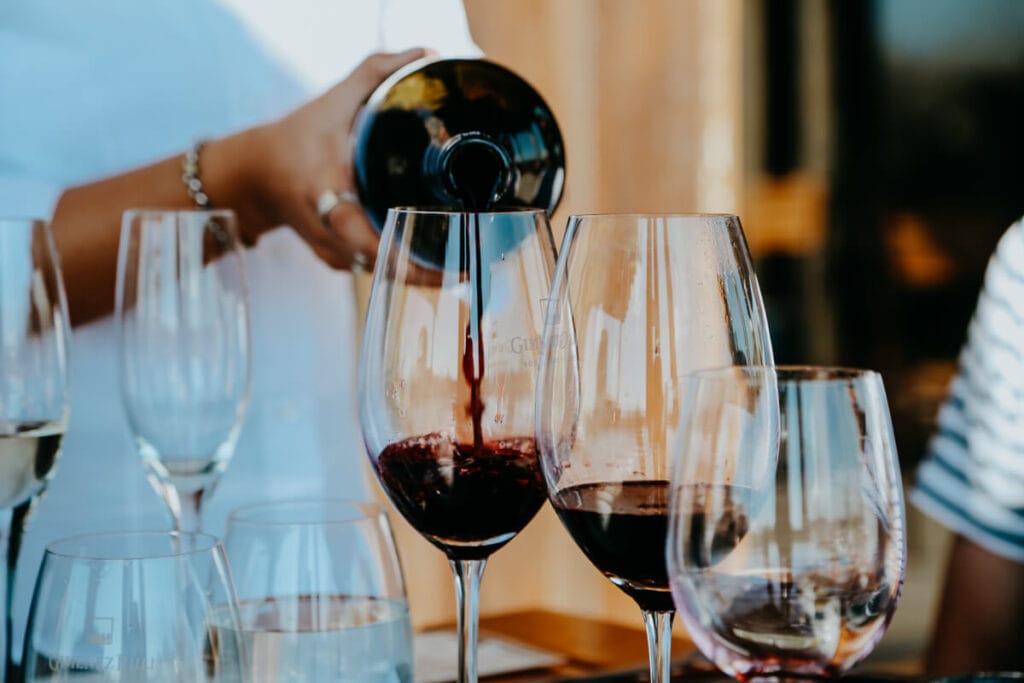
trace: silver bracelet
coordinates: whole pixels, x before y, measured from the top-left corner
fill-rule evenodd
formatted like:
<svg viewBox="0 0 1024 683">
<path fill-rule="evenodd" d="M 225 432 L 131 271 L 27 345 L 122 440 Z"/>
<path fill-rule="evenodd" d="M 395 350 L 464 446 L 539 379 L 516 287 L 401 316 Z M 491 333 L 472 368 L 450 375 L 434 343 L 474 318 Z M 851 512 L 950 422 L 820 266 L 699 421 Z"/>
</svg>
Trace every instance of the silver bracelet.
<svg viewBox="0 0 1024 683">
<path fill-rule="evenodd" d="M 207 141 L 199 139 L 185 153 L 182 169 L 182 179 L 190 197 L 198 208 L 203 209 L 212 208 L 208 195 L 205 193 L 200 175 L 200 154 Z"/>
</svg>

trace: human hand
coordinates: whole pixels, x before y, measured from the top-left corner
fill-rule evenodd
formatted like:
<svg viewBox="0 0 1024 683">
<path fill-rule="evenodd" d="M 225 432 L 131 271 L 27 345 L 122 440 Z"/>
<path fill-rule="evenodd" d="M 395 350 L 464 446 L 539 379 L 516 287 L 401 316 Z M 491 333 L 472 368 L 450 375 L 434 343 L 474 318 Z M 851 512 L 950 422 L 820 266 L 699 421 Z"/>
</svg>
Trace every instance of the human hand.
<svg viewBox="0 0 1024 683">
<path fill-rule="evenodd" d="M 278 121 L 247 131 L 244 146 L 246 158 L 252 159 L 250 184 L 259 210 L 259 220 L 248 222 L 242 214 L 243 230 L 252 242 L 264 230 L 284 224 L 290 225 L 324 262 L 335 268 L 348 269 L 355 263 L 372 262 L 377 246 L 378 236 L 359 204 L 343 200 L 321 218 L 317 205 L 319 196 L 327 190 L 343 195 L 355 190 L 351 161 L 350 132 L 358 109 L 381 82 L 402 66 L 428 55 L 425 50 L 417 48 L 394 54 L 376 54 L 367 58 L 344 80 Z"/>
</svg>

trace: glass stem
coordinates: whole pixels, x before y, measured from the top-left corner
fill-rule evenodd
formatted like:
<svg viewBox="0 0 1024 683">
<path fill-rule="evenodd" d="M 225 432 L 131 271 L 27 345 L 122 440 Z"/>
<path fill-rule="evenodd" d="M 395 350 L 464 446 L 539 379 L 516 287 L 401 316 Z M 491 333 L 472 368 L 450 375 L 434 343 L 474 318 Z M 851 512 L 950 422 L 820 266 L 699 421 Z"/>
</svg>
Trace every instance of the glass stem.
<svg viewBox="0 0 1024 683">
<path fill-rule="evenodd" d="M 458 616 L 457 620 L 459 660 L 458 683 L 477 683 L 477 640 L 480 582 L 487 560 L 450 560 L 454 577 Z"/>
<path fill-rule="evenodd" d="M 17 565 L 23 536 L 25 530 L 27 519 L 34 506 L 36 497 L 34 496 L 27 501 L 15 507 L 9 514 L 9 523 L 6 528 L 0 529 L 0 543 L 6 541 L 6 568 L 4 601 L 4 664 L 2 682 L 7 683 L 21 683 L 22 671 L 14 656 L 14 632 L 13 628 L 14 598 Z M 4 511 L 5 518 L 8 513 Z"/>
<path fill-rule="evenodd" d="M 201 515 L 203 500 L 206 488 L 199 488 L 190 492 L 181 492 L 171 487 L 175 502 L 171 505 L 171 509 L 175 525 L 175 531 L 184 532 L 201 532 Z"/>
<path fill-rule="evenodd" d="M 669 683 L 671 664 L 672 625 L 675 613 L 674 611 L 651 611 L 643 610 L 643 616 L 647 635 L 649 655 L 650 677 L 652 683 Z"/>
</svg>

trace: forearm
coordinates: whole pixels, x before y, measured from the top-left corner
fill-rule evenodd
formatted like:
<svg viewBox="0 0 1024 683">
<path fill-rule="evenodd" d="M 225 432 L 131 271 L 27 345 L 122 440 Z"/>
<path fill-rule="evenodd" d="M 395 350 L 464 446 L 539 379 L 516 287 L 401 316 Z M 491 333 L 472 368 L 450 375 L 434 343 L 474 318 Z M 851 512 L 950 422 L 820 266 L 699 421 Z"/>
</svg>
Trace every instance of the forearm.
<svg viewBox="0 0 1024 683">
<path fill-rule="evenodd" d="M 349 268 L 357 257 L 375 253 L 378 236 L 359 207 L 343 204 L 324 217 L 318 212 L 317 197 L 326 190 L 338 192 L 354 190 L 346 139 L 359 106 L 389 74 L 426 54 L 419 48 L 396 54 L 377 54 L 366 59 L 343 81 L 282 119 L 207 143 L 200 158 L 200 172 L 205 191 L 215 207 L 235 210 L 244 243 L 253 244 L 263 232 L 279 225 L 290 225 L 322 261 L 335 268 Z M 183 155 L 178 155 L 144 168 L 70 189 L 60 198 L 52 221 L 62 263 L 73 325 L 81 324 L 109 313 L 113 309 L 120 221 L 124 210 L 132 208 L 190 208 L 193 204 L 181 179 Z"/>
<path fill-rule="evenodd" d="M 1024 633 L 1024 565 L 997 556 L 959 536 L 955 540 L 948 567 L 946 581 L 932 643 L 927 657 L 927 669 L 930 674 L 947 674 L 995 670 L 1018 670 L 1024 667 L 1024 645 L 1019 634 Z"/>
<path fill-rule="evenodd" d="M 54 213 L 52 225 L 57 248 L 60 255 L 72 323 L 78 325 L 110 313 L 113 309 L 121 219 L 124 211 L 133 208 L 187 209 L 195 207 L 181 178 L 183 155 L 177 155 L 142 168 L 70 189 L 61 196 Z M 256 165 L 249 163 L 258 132 L 254 130 L 209 142 L 203 149 L 200 170 L 205 190 L 214 206 L 236 210 L 247 242 L 252 242 L 274 222 L 272 216 L 261 203 L 261 194 L 257 190 Z"/>
</svg>

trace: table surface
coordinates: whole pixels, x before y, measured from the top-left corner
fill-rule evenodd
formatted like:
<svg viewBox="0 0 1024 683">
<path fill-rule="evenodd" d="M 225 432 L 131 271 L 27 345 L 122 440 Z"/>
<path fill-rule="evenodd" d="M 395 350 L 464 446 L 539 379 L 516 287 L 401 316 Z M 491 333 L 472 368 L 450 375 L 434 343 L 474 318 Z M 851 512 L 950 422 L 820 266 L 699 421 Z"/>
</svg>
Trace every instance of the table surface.
<svg viewBox="0 0 1024 683">
<path fill-rule="evenodd" d="M 592 680 L 596 683 L 629 683 L 633 681 L 647 681 L 647 645 L 645 632 L 640 628 L 632 628 L 603 621 L 542 610 L 527 610 L 480 618 L 480 635 L 501 637 L 564 655 L 566 662 L 554 667 L 489 677 L 485 680 L 503 683 L 537 683 L 575 678 Z M 730 681 L 703 659 L 689 640 L 677 637 L 672 640 L 673 679 L 692 681 Z M 872 680 L 891 678 L 907 679 L 917 671 L 917 662 L 906 661 L 871 667 Z"/>
<path fill-rule="evenodd" d="M 645 632 L 640 628 L 631 628 L 613 623 L 541 610 L 529 610 L 482 618 L 480 626 L 481 633 L 502 636 L 565 656 L 567 661 L 563 665 L 534 672 L 492 677 L 488 679 L 511 682 L 542 681 L 573 677 L 583 677 L 634 669 L 644 670 L 647 666 L 647 642 Z M 695 649 L 689 640 L 674 638 L 673 643 L 673 659 L 683 659 Z"/>
</svg>

